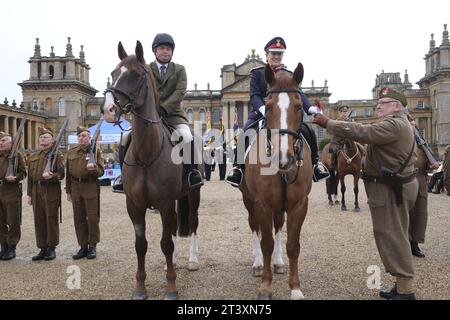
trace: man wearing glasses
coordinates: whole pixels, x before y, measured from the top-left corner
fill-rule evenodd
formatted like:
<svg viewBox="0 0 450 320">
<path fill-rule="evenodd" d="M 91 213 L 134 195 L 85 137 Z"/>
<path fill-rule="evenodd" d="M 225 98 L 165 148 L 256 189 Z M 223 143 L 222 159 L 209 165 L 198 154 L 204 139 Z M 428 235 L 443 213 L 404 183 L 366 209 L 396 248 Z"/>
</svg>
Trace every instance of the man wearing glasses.
<svg viewBox="0 0 450 320">
<path fill-rule="evenodd" d="M 391 289 L 386 291 L 380 291 L 380 297 L 395 300 L 415 300 L 413 281 L 414 274 L 412 257 L 408 233 L 409 223 L 409 211 L 414 205 L 418 190 L 418 184 L 414 170 L 414 163 L 417 159 L 415 139 L 408 120 L 404 112 L 407 103 L 406 98 L 403 94 L 389 88 L 384 88 L 380 92 L 376 110 L 379 121 L 372 124 L 365 124 L 330 120 L 322 114 L 315 114 L 313 122 L 326 129 L 331 134 L 351 139 L 355 141 L 368 144 L 363 177 L 373 224 L 374 235 L 379 254 L 387 272 L 396 278 L 395 286 Z"/>
</svg>

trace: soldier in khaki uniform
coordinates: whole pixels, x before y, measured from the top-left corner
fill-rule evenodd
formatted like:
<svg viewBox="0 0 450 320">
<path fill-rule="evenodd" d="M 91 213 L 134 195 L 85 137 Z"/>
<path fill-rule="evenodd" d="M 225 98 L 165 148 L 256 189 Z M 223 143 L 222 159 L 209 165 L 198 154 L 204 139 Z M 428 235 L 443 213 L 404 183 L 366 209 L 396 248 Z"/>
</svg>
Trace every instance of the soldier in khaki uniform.
<svg viewBox="0 0 450 320">
<path fill-rule="evenodd" d="M 0 260 L 10 260 L 15 258 L 16 254 L 15 250 L 21 236 L 21 202 L 22 194 L 20 181 L 26 177 L 26 171 L 23 154 L 17 151 L 14 167 L 14 176 L 6 176 L 8 164 L 8 156 L 11 150 L 12 144 L 12 137 L 4 132 L 0 132 L 0 243 L 1 245 Z"/>
<path fill-rule="evenodd" d="M 426 257 L 419 248 L 418 243 L 424 243 L 428 214 L 427 202 L 428 198 L 427 185 L 427 179 L 428 173 L 432 171 L 429 169 L 437 169 L 440 164 L 436 161 L 432 166 L 424 151 L 418 145 L 417 152 L 417 159 L 414 165 L 417 171 L 417 178 L 419 186 L 419 189 L 414 207 L 410 210 L 410 224 L 409 231 L 412 254 L 417 257 Z M 407 116 L 414 130 L 415 125 L 415 120 L 409 113 Z"/>
<path fill-rule="evenodd" d="M 60 180 L 64 179 L 65 174 L 64 169 L 64 161 L 62 153 L 57 152 L 55 166 L 51 174 L 44 174 L 44 170 L 47 162 L 47 156 L 51 149 L 54 143 L 54 135 L 51 130 L 44 128 L 39 128 L 39 142 L 40 150 L 30 155 L 28 159 L 28 175 L 27 188 L 28 204 L 33 206 L 34 218 L 37 246 L 41 250 L 37 255 L 32 257 L 32 261 L 45 260 L 53 260 L 56 256 L 55 248 L 59 243 L 59 232 L 58 215 L 61 205 L 61 187 Z"/>
<path fill-rule="evenodd" d="M 407 103 L 404 95 L 389 88 L 384 88 L 380 93 L 376 110 L 379 122 L 369 125 L 329 120 L 326 116 L 319 114 L 315 115 L 313 122 L 327 129 L 329 133 L 368 144 L 363 177 L 373 224 L 373 228 L 376 244 L 382 261 L 387 272 L 396 277 L 396 286 L 388 291 L 380 290 L 380 296 L 387 299 L 400 300 L 411 300 L 415 299 L 413 284 L 414 271 L 408 231 L 409 225 L 409 211 L 414 205 L 418 191 L 418 184 L 414 171 L 414 163 L 417 159 L 416 142 L 410 125 L 403 110 Z M 390 178 L 388 171 L 395 175 Z M 395 179 L 395 187 L 390 183 Z"/>
<path fill-rule="evenodd" d="M 87 162 L 88 158 L 91 137 L 87 128 L 78 126 L 77 131 L 78 141 L 79 145 L 68 152 L 66 166 L 66 186 L 67 200 L 72 202 L 74 214 L 74 223 L 78 242 L 81 248 L 72 258 L 76 260 L 86 257 L 90 259 L 96 258 L 96 246 L 100 239 L 99 218 L 100 220 L 100 186 L 97 178 L 102 176 L 104 172 L 104 168 L 103 161 L 100 149 L 95 150 L 96 161 L 96 165 Z"/>
<path fill-rule="evenodd" d="M 338 148 L 343 144 L 345 139 L 342 137 L 334 135 L 333 137 L 332 135 L 330 142 L 331 146 L 329 149 L 329 153 L 331 153 L 331 164 L 332 168 L 336 169 L 337 163 L 337 156 Z M 349 110 L 348 106 L 344 105 L 343 105 L 338 108 L 338 116 L 336 120 L 339 121 L 349 121 L 348 116 L 349 118 Z"/>
</svg>

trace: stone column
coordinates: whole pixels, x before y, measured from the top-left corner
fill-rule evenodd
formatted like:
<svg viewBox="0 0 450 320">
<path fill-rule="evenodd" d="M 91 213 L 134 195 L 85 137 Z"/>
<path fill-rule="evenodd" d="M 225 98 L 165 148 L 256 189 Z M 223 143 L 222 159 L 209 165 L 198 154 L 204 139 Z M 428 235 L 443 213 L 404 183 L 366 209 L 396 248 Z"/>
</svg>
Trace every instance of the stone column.
<svg viewBox="0 0 450 320">
<path fill-rule="evenodd" d="M 7 133 L 9 132 L 9 117 L 5 115 L 4 120 L 4 132 Z"/>
<path fill-rule="evenodd" d="M 15 117 L 11 117 L 12 121 L 12 127 L 10 132 L 11 136 L 14 136 L 16 134 L 17 128 L 17 118 Z"/>
<path fill-rule="evenodd" d="M 32 149 L 32 125 L 30 119 L 27 123 L 27 145 L 25 146 L 28 150 Z"/>
<path fill-rule="evenodd" d="M 34 148 L 36 151 L 39 147 L 39 133 L 38 129 L 39 125 L 37 122 L 34 122 Z"/>
<path fill-rule="evenodd" d="M 20 148 L 23 149 L 25 148 L 25 140 L 26 128 L 27 130 L 26 126 L 24 126 L 23 133 L 21 136 L 20 144 Z"/>
<path fill-rule="evenodd" d="M 249 101 L 245 102 L 243 102 L 243 123 L 245 124 L 248 119 L 249 111 Z"/>
<path fill-rule="evenodd" d="M 235 101 L 231 101 L 230 104 L 230 109 L 229 124 L 229 128 L 233 128 L 235 118 L 236 110 L 236 106 L 235 108 L 236 103 Z"/>
</svg>

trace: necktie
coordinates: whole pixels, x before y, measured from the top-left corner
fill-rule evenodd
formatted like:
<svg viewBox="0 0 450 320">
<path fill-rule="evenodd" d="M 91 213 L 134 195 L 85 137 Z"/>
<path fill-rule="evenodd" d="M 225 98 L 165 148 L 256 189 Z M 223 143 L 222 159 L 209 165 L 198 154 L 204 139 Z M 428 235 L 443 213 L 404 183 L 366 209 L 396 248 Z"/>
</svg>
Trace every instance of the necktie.
<svg viewBox="0 0 450 320">
<path fill-rule="evenodd" d="M 160 68 L 160 80 L 163 80 L 165 76 L 166 70 L 166 66 L 164 65 L 163 64 Z"/>
</svg>

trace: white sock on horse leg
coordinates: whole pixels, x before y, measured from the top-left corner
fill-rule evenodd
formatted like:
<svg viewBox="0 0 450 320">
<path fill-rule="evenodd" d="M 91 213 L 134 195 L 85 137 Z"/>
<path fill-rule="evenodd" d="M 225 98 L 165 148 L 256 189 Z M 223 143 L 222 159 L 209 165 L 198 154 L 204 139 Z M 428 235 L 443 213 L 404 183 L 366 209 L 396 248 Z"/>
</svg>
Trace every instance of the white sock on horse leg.
<svg viewBox="0 0 450 320">
<path fill-rule="evenodd" d="M 284 263 L 282 257 L 282 245 L 281 230 L 280 230 L 276 233 L 275 238 L 274 249 L 272 261 L 273 265 L 284 265 Z"/>
<path fill-rule="evenodd" d="M 260 240 L 256 231 L 254 231 L 252 235 L 252 252 L 254 259 L 253 267 L 256 267 L 263 266 L 263 260 L 261 247 L 260 242 Z"/>
<path fill-rule="evenodd" d="M 189 254 L 189 262 L 198 262 L 198 244 L 197 237 L 195 233 L 192 233 L 191 238 Z"/>
</svg>

